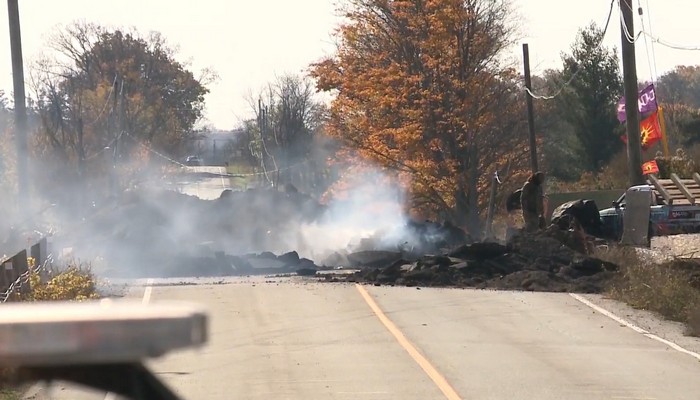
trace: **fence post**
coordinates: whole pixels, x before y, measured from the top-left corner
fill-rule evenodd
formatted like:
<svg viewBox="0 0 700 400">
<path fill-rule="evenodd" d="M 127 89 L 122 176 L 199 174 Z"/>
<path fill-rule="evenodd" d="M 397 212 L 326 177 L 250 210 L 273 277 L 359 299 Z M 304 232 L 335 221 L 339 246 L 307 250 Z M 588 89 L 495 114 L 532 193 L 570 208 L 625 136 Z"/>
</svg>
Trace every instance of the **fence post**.
<svg viewBox="0 0 700 400">
<path fill-rule="evenodd" d="M 4 293 L 7 290 L 14 280 L 12 280 L 12 264 L 11 259 L 4 259 L 0 265 L 0 293 Z"/>
<path fill-rule="evenodd" d="M 16 276 L 15 279 L 17 279 L 29 271 L 29 268 L 26 250 L 22 250 L 13 257 L 12 261 Z M 26 294 L 31 292 L 30 279 L 27 279 L 27 283 L 21 282 L 19 294 Z"/>
<path fill-rule="evenodd" d="M 488 208 L 487 218 L 486 225 L 486 238 L 489 239 L 493 237 L 493 231 L 492 227 L 495 210 L 495 206 L 497 190 L 497 185 L 500 184 L 500 180 L 498 176 L 498 172 L 494 172 L 491 184 L 491 190 Z"/>
</svg>

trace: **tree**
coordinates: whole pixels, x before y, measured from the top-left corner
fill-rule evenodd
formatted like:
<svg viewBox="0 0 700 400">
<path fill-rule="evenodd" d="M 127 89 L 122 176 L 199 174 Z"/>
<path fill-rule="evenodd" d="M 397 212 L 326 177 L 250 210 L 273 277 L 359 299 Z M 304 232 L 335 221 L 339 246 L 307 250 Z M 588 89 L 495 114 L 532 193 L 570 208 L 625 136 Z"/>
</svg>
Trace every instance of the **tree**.
<svg viewBox="0 0 700 400">
<path fill-rule="evenodd" d="M 266 89 L 255 98 L 251 97 L 249 101 L 256 114 L 256 119 L 244 122 L 244 129 L 248 137 L 250 155 L 260 164 L 269 183 L 279 187 L 286 184 L 303 185 L 306 190 L 313 191 L 316 184 L 317 173 L 322 169 L 323 161 L 314 153 L 320 138 L 327 108 L 315 98 L 314 84 L 307 78 L 295 75 L 284 75 L 268 85 Z"/>
<path fill-rule="evenodd" d="M 15 167 L 16 161 L 16 148 L 13 135 L 14 129 L 13 113 L 9 106 L 9 101 L 4 91 L 0 89 L 0 186 L 8 190 L 16 185 L 16 171 Z M 0 207 L 11 214 L 12 209 L 10 207 L 13 202 L 4 200 L 0 200 Z M 5 218 L 9 216 L 4 213 L 0 213 L 0 217 Z"/>
<path fill-rule="evenodd" d="M 657 96 L 660 102 L 675 104 L 682 104 L 694 108 L 700 108 L 700 66 L 691 66 L 679 65 L 667 73 L 659 77 L 657 84 Z"/>
<path fill-rule="evenodd" d="M 608 49 L 600 45 L 604 32 L 593 23 L 587 27 L 579 31 L 577 38 L 571 49 L 571 54 L 562 55 L 564 67 L 560 82 L 578 72 L 577 76 L 564 91 L 559 99 L 560 112 L 566 122 L 571 125 L 580 145 L 580 158 L 587 171 L 598 171 L 617 153 L 623 149 L 623 142 L 619 139 L 623 133 L 620 125 L 616 118 L 616 105 L 622 93 L 622 85 L 618 58 L 614 49 Z"/>
<path fill-rule="evenodd" d="M 501 56 L 514 40 L 510 4 L 507 0 L 352 0 L 345 14 L 347 22 L 339 27 L 336 55 L 312 65 L 312 72 L 320 90 L 337 93 L 331 105 L 328 133 L 348 144 L 386 169 L 410 178 L 411 207 L 430 215 L 451 219 L 475 233 L 479 231 L 479 204 L 492 173 L 510 163 L 513 171 L 522 165 L 527 153 L 522 128 L 524 112 L 517 74 L 501 62 Z"/>
<path fill-rule="evenodd" d="M 561 108 L 557 101 L 535 101 L 536 126 L 543 140 L 541 145 L 544 171 L 547 171 L 550 184 L 553 179 L 567 181 L 578 180 L 583 170 L 581 166 L 581 146 L 569 122 L 564 119 Z M 533 88 L 536 93 L 556 93 L 563 79 L 561 70 L 547 70 L 540 76 L 532 76 Z"/>
<path fill-rule="evenodd" d="M 670 146 L 681 146 L 686 147 L 700 142 L 700 66 L 678 66 L 671 71 L 659 77 L 656 87 L 657 99 L 663 105 L 666 122 L 667 135 Z"/>
<path fill-rule="evenodd" d="M 77 173 L 82 176 L 85 171 L 85 163 L 98 157 L 110 146 L 115 157 L 126 154 L 139 141 L 146 141 L 158 148 L 174 152 L 193 134 L 195 123 L 203 116 L 204 96 L 209 92 L 204 85 L 212 75 L 197 78 L 182 64 L 175 60 L 175 54 L 161 35 L 154 33 L 144 37 L 137 32 L 118 29 L 112 30 L 90 23 L 76 23 L 58 31 L 48 42 L 55 54 L 40 61 L 31 70 L 36 113 L 40 116 L 41 125 L 37 139 L 38 151 L 43 157 L 53 156 L 64 164 L 77 166 Z"/>
</svg>

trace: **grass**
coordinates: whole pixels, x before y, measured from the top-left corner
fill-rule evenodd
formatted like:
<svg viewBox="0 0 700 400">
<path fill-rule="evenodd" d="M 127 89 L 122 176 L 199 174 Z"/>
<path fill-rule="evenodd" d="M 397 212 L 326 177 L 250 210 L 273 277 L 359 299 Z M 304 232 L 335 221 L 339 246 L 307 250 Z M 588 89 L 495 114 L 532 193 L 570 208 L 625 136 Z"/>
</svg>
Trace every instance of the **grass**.
<svg viewBox="0 0 700 400">
<path fill-rule="evenodd" d="M 10 389 L 4 389 L 0 388 L 0 400 L 19 400 L 21 399 L 21 395 L 17 391 Z"/>
<path fill-rule="evenodd" d="M 613 280 L 608 291 L 610 297 L 628 304 L 635 308 L 655 312 L 670 320 L 684 323 L 688 328 L 688 334 L 695 336 L 700 336 L 700 263 L 689 260 L 677 259 L 661 263 L 654 263 L 639 256 L 632 248 L 611 248 L 607 250 L 598 250 L 596 256 L 604 260 L 612 262 L 620 266 L 620 272 L 617 278 Z"/>
</svg>

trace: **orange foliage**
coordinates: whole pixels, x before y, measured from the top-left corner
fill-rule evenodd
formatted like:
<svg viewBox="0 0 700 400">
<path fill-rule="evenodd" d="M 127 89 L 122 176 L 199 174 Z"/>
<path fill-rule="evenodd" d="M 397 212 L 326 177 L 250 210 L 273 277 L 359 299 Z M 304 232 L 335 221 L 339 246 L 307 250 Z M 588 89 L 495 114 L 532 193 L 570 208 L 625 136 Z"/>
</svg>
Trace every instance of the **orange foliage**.
<svg viewBox="0 0 700 400">
<path fill-rule="evenodd" d="M 361 155 L 393 171 L 409 185 L 411 205 L 417 212 L 451 218 L 462 224 L 470 223 L 466 215 L 478 217 L 493 171 L 509 168 L 510 172 L 521 171 L 527 156 L 522 126 L 521 94 L 516 73 L 499 62 L 499 56 L 510 44 L 510 27 L 506 22 L 509 15 L 507 1 L 479 0 L 355 0 L 345 14 L 349 22 L 338 28 L 339 43 L 336 56 L 312 65 L 312 76 L 316 78 L 319 90 L 338 93 L 332 103 L 327 132 L 358 150 Z"/>
</svg>

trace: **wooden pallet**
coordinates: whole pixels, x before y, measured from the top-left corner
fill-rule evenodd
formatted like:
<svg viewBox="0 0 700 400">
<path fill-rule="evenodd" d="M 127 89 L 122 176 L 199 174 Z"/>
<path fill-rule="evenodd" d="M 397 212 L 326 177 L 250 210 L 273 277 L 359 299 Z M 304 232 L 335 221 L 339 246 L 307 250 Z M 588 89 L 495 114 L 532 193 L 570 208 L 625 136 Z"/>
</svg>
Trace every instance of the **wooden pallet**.
<svg viewBox="0 0 700 400">
<path fill-rule="evenodd" d="M 648 183 L 654 187 L 654 192 L 659 196 L 664 199 L 668 205 L 694 205 L 700 201 L 700 175 L 696 172 L 691 179 L 681 179 L 675 174 L 671 174 L 671 179 L 659 179 L 653 174 L 648 176 Z"/>
</svg>

